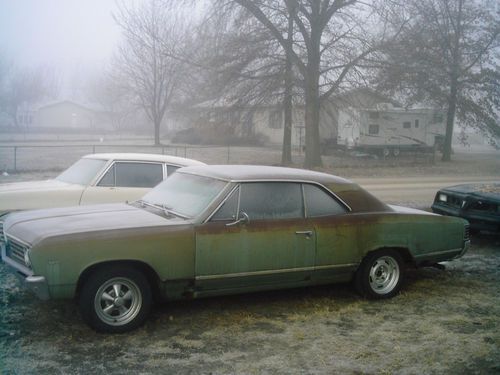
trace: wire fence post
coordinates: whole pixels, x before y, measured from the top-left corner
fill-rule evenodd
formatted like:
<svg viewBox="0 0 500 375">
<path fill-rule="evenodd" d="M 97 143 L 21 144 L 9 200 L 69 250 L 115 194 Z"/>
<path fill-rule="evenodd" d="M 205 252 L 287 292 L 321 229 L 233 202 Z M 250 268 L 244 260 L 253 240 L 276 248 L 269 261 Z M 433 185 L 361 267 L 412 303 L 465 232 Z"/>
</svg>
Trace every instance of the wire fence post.
<svg viewBox="0 0 500 375">
<path fill-rule="evenodd" d="M 96 153 L 95 150 L 96 146 L 94 144 L 92 147 L 92 153 L 95 154 Z"/>
<path fill-rule="evenodd" d="M 186 159 L 187 155 L 187 148 L 188 147 L 184 146 L 184 156 Z"/>
<path fill-rule="evenodd" d="M 14 171 L 17 172 L 17 146 L 14 146 Z"/>
<path fill-rule="evenodd" d="M 230 147 L 228 144 L 227 149 L 227 164 L 229 164 L 230 160 Z"/>
</svg>

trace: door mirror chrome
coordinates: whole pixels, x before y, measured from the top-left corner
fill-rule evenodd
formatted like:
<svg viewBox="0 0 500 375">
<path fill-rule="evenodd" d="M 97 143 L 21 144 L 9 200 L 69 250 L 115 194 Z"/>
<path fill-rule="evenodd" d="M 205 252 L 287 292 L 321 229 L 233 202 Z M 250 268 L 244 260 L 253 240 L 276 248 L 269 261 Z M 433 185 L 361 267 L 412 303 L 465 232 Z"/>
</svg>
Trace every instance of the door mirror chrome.
<svg viewBox="0 0 500 375">
<path fill-rule="evenodd" d="M 249 216 L 244 212 L 243 211 L 239 213 L 239 219 L 233 222 L 226 224 L 227 227 L 229 227 L 242 224 L 240 225 L 246 224 L 250 222 Z"/>
</svg>

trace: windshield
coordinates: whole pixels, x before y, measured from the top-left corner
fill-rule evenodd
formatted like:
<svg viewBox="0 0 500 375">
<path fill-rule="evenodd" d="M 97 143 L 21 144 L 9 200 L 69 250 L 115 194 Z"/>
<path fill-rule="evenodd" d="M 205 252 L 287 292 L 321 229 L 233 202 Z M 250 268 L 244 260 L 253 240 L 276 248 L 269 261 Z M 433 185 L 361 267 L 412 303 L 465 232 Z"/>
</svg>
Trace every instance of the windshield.
<svg viewBox="0 0 500 375">
<path fill-rule="evenodd" d="M 55 178 L 60 181 L 74 184 L 89 185 L 90 183 L 103 168 L 107 162 L 107 160 L 84 158 L 82 158 Z"/>
<path fill-rule="evenodd" d="M 199 215 L 226 185 L 226 182 L 206 177 L 181 173 L 175 173 L 161 183 L 143 197 L 141 200 L 164 208 L 187 217 L 195 217 Z"/>
</svg>

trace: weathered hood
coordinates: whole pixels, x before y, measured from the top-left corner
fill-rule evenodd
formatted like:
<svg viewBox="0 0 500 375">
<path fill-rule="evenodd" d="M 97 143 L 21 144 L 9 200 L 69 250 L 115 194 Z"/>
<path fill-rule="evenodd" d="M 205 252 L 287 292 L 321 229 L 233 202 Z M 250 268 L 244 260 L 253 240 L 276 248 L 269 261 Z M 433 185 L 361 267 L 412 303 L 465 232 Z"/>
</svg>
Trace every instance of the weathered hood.
<svg viewBox="0 0 500 375">
<path fill-rule="evenodd" d="M 451 192 L 468 195 L 473 195 L 479 197 L 491 199 L 496 200 L 500 200 L 500 182 L 490 182 L 492 183 L 474 184 L 465 184 L 448 187 L 441 191 L 446 191 Z"/>
<path fill-rule="evenodd" d="M 0 212 L 9 212 L 13 211 L 57 207 L 78 205 L 85 186 L 75 184 L 71 184 L 56 180 L 47 180 L 43 181 L 35 181 L 0 184 Z"/>
<path fill-rule="evenodd" d="M 30 244 L 38 242 L 48 237 L 80 233 L 129 229 L 137 229 L 145 227 L 185 224 L 185 220 L 177 218 L 167 218 L 127 204 L 102 204 L 104 205 L 81 206 L 20 212 L 9 214 L 4 223 L 4 233 Z"/>
<path fill-rule="evenodd" d="M 34 181 L 20 182 L 0 184 L 0 193 L 12 192 L 27 191 L 42 191 L 58 189 L 64 189 L 75 185 L 53 179 L 50 180 L 40 180 Z"/>
</svg>

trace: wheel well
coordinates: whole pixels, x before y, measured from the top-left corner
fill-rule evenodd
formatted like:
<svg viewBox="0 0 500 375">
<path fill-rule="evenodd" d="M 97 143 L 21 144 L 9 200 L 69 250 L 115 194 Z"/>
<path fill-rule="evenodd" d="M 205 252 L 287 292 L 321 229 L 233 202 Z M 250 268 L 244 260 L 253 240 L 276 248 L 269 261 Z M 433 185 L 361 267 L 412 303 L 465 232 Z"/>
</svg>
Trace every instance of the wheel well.
<svg viewBox="0 0 500 375">
<path fill-rule="evenodd" d="M 103 268 L 107 268 L 113 266 L 124 266 L 136 269 L 143 273 L 146 277 L 151 287 L 152 294 L 155 301 L 159 300 L 161 297 L 160 284 L 161 286 L 160 280 L 157 274 L 153 268 L 144 262 L 132 260 L 119 260 L 115 261 L 109 261 L 96 264 L 90 266 L 82 272 L 78 280 L 75 295 L 77 299 L 85 282 L 93 273 Z"/>
<path fill-rule="evenodd" d="M 378 248 L 370 251 L 365 254 L 365 258 L 368 255 L 377 251 L 386 250 L 394 250 L 398 252 L 401 256 L 406 265 L 410 265 L 414 266 L 416 264 L 415 260 L 412 256 L 408 248 L 400 247 L 381 247 L 383 248 Z"/>
</svg>

